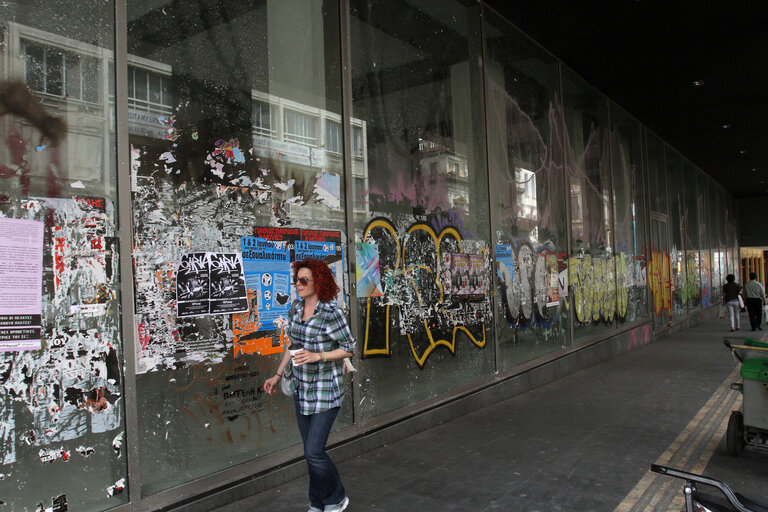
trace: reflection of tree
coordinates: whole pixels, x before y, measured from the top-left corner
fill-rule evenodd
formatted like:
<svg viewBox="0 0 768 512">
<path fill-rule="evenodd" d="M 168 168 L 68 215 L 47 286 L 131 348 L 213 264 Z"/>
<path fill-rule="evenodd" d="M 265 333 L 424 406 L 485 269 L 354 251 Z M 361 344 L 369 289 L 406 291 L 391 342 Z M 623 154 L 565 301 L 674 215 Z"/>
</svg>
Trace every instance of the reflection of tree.
<svg viewBox="0 0 768 512">
<path fill-rule="evenodd" d="M 67 135 L 67 126 L 64 119 L 50 115 L 44 106 L 37 100 L 33 96 L 25 84 L 21 81 L 7 80 L 0 83 L 0 117 L 9 114 L 21 117 L 37 128 L 41 134 L 40 144 L 48 143 L 55 146 Z"/>
</svg>

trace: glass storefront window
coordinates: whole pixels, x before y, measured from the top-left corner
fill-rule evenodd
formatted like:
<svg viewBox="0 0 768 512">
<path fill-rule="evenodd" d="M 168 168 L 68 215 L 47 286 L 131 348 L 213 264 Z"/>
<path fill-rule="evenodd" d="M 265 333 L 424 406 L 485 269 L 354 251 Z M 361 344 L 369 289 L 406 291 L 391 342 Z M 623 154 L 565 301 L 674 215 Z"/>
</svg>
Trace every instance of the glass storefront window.
<svg viewBox="0 0 768 512">
<path fill-rule="evenodd" d="M 721 300 L 722 296 L 722 286 L 725 282 L 725 276 L 728 274 L 723 273 L 725 260 L 724 253 L 724 217 L 722 209 L 721 194 L 720 187 L 716 181 L 710 178 L 707 180 L 708 186 L 708 193 L 709 207 L 707 212 L 711 231 L 709 246 L 712 252 L 711 255 L 712 266 L 711 271 L 711 289 L 712 305 L 718 307 L 722 304 Z"/>
<path fill-rule="evenodd" d="M 558 62 L 501 18 L 488 12 L 484 29 L 487 60 L 486 102 L 488 119 L 490 181 L 493 185 L 491 198 L 496 227 L 494 238 L 499 289 L 499 317 L 496 321 L 500 350 L 501 369 L 508 369 L 568 344 L 569 323 L 566 290 L 561 284 L 561 273 L 565 272 L 568 254 L 565 191 L 561 137 L 562 110 L 559 105 Z"/>
<path fill-rule="evenodd" d="M 301 451 L 292 400 L 281 394 L 266 396 L 261 384 L 273 374 L 286 344 L 285 317 L 294 297 L 289 262 L 311 256 L 328 261 L 342 289 L 336 301 L 355 317 L 359 371 L 346 380 L 347 397 L 335 425 L 334 440 L 345 440 L 512 375 L 520 369 L 649 320 L 660 330 L 715 303 L 725 274 L 739 274 L 737 204 L 730 194 L 650 132 L 645 134 L 647 155 L 642 155 L 643 126 L 496 13 L 476 0 L 258 0 L 236 3 L 153 0 L 0 0 L 0 207 L 0 280 L 23 277 L 23 293 L 10 294 L 0 285 L 0 502 L 15 510 L 165 509 L 295 458 Z M 122 214 L 129 225 L 118 226 L 118 173 Z M 120 283 L 136 300 L 121 303 Z M 115 41 L 128 48 L 116 56 Z"/>
<path fill-rule="evenodd" d="M 685 288 L 685 278 L 687 270 L 687 264 L 685 254 L 684 236 L 685 232 L 685 200 L 683 178 L 683 167 L 682 156 L 666 144 L 665 147 L 666 184 L 669 201 L 669 233 L 670 245 L 669 252 L 672 286 L 671 315 L 673 322 L 677 322 L 686 316 L 686 310 L 690 288 Z"/>
<path fill-rule="evenodd" d="M 566 149 L 565 167 L 568 178 L 571 230 L 571 252 L 568 271 L 571 294 L 571 303 L 574 307 L 574 342 L 582 342 L 613 330 L 616 325 L 616 286 L 614 253 L 613 208 L 611 193 L 611 179 L 607 100 L 570 69 L 563 68 L 563 94 Z"/>
<path fill-rule="evenodd" d="M 131 152 L 138 345 L 137 395 L 141 436 L 139 450 L 143 495 L 150 495 L 299 443 L 292 401 L 283 395 L 265 396 L 261 385 L 277 366 L 285 345 L 281 324 L 296 294 L 290 282 L 289 261 L 313 255 L 329 261 L 341 286 L 347 290 L 345 267 L 344 178 L 340 131 L 339 12 L 334 2 L 295 0 L 262 0 L 238 6 L 236 15 L 218 4 L 205 9 L 185 2 L 132 1 L 128 6 L 129 137 Z M 352 399 L 350 394 L 335 425 L 339 429 L 352 423 Z M 203 287 L 214 297 L 234 291 L 228 302 L 205 301 L 198 292 Z M 210 281 L 200 282 L 197 269 L 210 267 Z M 337 299 L 345 305 L 345 292 Z"/>
<path fill-rule="evenodd" d="M 655 135 L 651 132 L 646 130 L 646 170 L 648 178 L 648 202 L 651 212 L 657 213 L 663 215 L 667 215 L 668 211 L 667 204 L 667 190 L 665 170 L 665 154 L 664 143 Z"/>
<path fill-rule="evenodd" d="M 120 309 L 119 245 L 117 240 L 113 91 L 115 21 L 113 2 L 92 0 L 36 2 L 10 0 L 0 3 L 0 102 L 4 107 L 0 122 L 0 254 L 0 400 L 0 500 L 12 510 L 105 510 L 128 502 L 124 412 L 125 404 Z M 10 295 L 7 285 L 12 279 L 21 286 Z"/>
<path fill-rule="evenodd" d="M 632 323 L 646 318 L 648 309 L 647 271 L 645 221 L 646 216 L 642 156 L 642 136 L 641 125 L 611 102 L 610 109 L 611 130 L 610 134 L 611 148 L 611 161 L 614 214 L 616 284 L 616 316 L 620 323 Z"/>
<path fill-rule="evenodd" d="M 713 306 L 712 282 L 714 272 L 712 259 L 715 251 L 713 245 L 716 236 L 715 227 L 709 215 L 713 206 L 710 200 L 709 193 L 709 179 L 701 170 L 695 169 L 697 176 L 697 214 L 698 222 L 697 226 L 699 247 L 699 280 L 700 288 L 698 305 L 703 309 L 707 309 Z"/>
<path fill-rule="evenodd" d="M 683 216 L 681 220 L 681 226 L 683 230 L 683 244 L 685 251 L 684 292 L 684 301 L 687 305 L 690 314 L 702 308 L 701 299 L 702 284 L 701 280 L 702 268 L 708 265 L 705 255 L 700 250 L 705 246 L 700 243 L 700 206 L 702 198 L 699 186 L 700 177 L 700 171 L 693 166 L 690 162 L 684 159 L 683 164 L 683 180 L 682 196 L 684 200 L 683 207 Z"/>
<path fill-rule="evenodd" d="M 367 188 L 355 190 L 355 232 L 359 250 L 358 267 L 371 260 L 363 252 L 378 256 L 381 278 L 379 291 L 358 288 L 363 362 L 360 369 L 363 396 L 360 401 L 362 417 L 370 418 L 440 394 L 488 375 L 494 370 L 492 310 L 489 294 L 491 281 L 487 175 L 483 161 L 482 89 L 479 3 L 448 1 L 380 1 L 353 0 L 350 4 L 350 35 L 353 117 L 365 122 Z"/>
</svg>

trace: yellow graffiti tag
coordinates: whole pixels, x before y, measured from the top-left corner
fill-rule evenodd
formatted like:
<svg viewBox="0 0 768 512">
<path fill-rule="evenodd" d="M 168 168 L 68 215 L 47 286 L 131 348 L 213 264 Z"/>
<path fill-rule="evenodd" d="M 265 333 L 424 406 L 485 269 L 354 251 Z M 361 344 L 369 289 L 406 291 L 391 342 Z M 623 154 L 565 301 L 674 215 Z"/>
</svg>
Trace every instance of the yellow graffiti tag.
<svg viewBox="0 0 768 512">
<path fill-rule="evenodd" d="M 414 358 L 420 366 L 423 366 L 431 352 L 439 346 L 446 346 L 453 354 L 455 351 L 457 332 L 461 331 L 465 333 L 475 345 L 481 348 L 485 346 L 486 342 L 485 326 L 483 324 L 483 336 L 481 341 L 478 341 L 469 331 L 466 327 L 460 326 L 454 327 L 452 334 L 452 341 L 442 340 L 434 340 L 431 330 L 425 319 L 424 325 L 430 344 L 421 356 L 419 356 L 414 346 L 411 334 L 408 335 L 411 351 Z"/>
<path fill-rule="evenodd" d="M 370 318 L 371 298 L 369 297 L 366 302 L 366 322 L 363 355 L 386 355 L 390 354 L 390 311 L 391 305 L 385 305 L 385 312 L 386 330 L 385 337 L 385 347 L 378 349 L 370 349 L 368 346 L 370 326 Z M 395 229 L 389 222 L 377 219 L 371 222 L 363 234 L 364 241 L 374 228 L 383 228 L 391 234 L 396 246 L 396 261 L 394 269 L 396 271 L 400 263 L 400 242 Z"/>
<path fill-rule="evenodd" d="M 629 284 L 627 281 L 629 278 L 628 273 L 631 272 L 631 267 L 628 269 L 625 254 L 623 252 L 616 256 L 616 268 L 620 269 L 619 276 L 620 281 L 617 284 L 618 291 L 616 299 L 617 310 L 620 317 L 625 317 L 628 310 L 629 296 Z"/>
<path fill-rule="evenodd" d="M 662 312 L 671 312 L 671 298 L 672 294 L 670 258 L 668 253 L 657 249 L 653 249 L 649 263 L 650 267 L 650 276 L 649 285 L 653 296 L 654 314 L 659 317 Z"/>
<path fill-rule="evenodd" d="M 633 284 L 633 268 L 625 253 L 620 253 L 612 258 L 608 256 L 597 256 L 593 257 L 589 254 L 579 255 L 570 257 L 568 261 L 568 268 L 569 280 L 572 286 L 574 306 L 577 319 L 580 323 L 597 322 L 601 320 L 611 323 L 617 314 L 622 318 L 626 316 L 629 304 L 629 289 Z"/>
<path fill-rule="evenodd" d="M 383 228 L 390 234 L 395 242 L 397 252 L 395 265 L 392 270 L 395 275 L 401 272 L 407 274 L 417 270 L 424 270 L 433 275 L 434 282 L 439 292 L 438 305 L 444 302 L 444 290 L 440 275 L 432 268 L 422 263 L 416 263 L 400 270 L 400 264 L 406 260 L 406 250 L 410 237 L 406 238 L 401 247 L 400 241 L 394 228 L 388 221 L 377 219 L 369 224 L 363 234 L 363 239 L 367 238 L 374 228 Z M 459 332 L 464 332 L 474 344 L 480 347 L 484 347 L 486 343 L 485 325 L 483 325 L 483 335 L 480 341 L 464 326 L 458 326 L 454 327 L 450 341 L 442 339 L 435 340 L 428 323 L 425 319 L 423 323 L 430 344 L 419 356 L 412 334 L 407 334 L 412 355 L 419 365 L 423 366 L 430 354 L 439 346 L 444 346 L 455 354 L 456 339 Z M 384 348 L 369 348 L 371 317 L 371 302 L 372 298 L 368 298 L 366 304 L 366 321 L 363 354 L 367 356 L 372 355 L 387 355 L 391 354 L 390 339 L 390 305 L 385 306 L 385 318 L 386 326 Z M 453 236 L 457 241 L 461 241 L 461 234 L 454 228 L 444 228 L 438 236 L 430 225 L 419 223 L 410 227 L 407 232 L 410 236 L 419 231 L 426 233 L 435 245 L 437 265 L 441 261 L 440 250 L 440 244 L 446 236 Z M 421 306 L 423 306 L 423 300 L 415 279 L 411 279 L 410 284 Z"/>
</svg>

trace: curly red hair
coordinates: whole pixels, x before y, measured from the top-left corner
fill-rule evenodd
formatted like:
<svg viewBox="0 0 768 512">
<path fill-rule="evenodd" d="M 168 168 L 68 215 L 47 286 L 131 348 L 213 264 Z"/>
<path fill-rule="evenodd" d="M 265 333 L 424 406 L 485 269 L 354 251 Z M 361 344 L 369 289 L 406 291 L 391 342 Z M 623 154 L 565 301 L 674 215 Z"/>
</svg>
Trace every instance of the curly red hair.
<svg viewBox="0 0 768 512">
<path fill-rule="evenodd" d="M 315 291 L 322 302 L 329 302 L 335 299 L 339 291 L 339 288 L 335 280 L 333 273 L 325 261 L 313 258 L 309 258 L 302 260 L 293 262 L 292 267 L 295 278 L 301 268 L 308 268 L 311 272 Z"/>
</svg>

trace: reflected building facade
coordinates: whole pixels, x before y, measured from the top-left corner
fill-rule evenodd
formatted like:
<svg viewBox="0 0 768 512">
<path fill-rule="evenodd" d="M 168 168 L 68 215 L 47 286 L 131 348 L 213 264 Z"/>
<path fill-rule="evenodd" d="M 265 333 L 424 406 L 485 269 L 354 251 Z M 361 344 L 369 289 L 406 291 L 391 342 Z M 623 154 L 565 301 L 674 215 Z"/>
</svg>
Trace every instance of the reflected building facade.
<svg viewBox="0 0 768 512">
<path fill-rule="evenodd" d="M 547 363 L 563 358 L 572 372 L 593 361 L 570 356 L 575 348 L 608 342 L 617 354 L 665 330 L 713 313 L 722 276 L 738 272 L 735 201 L 727 192 L 570 69 L 481 2 L 256 0 L 233 7 L 220 2 L 64 0 L 46 3 L 12 0 L 0 2 L 2 114 L 0 118 L 0 228 L 24 220 L 44 231 L 40 350 L 14 350 L 0 337 L 0 491 L 13 508 L 156 510 L 207 499 L 200 490 L 219 489 L 217 505 L 263 484 L 300 452 L 291 398 L 265 395 L 260 383 L 274 372 L 286 344 L 278 302 L 268 300 L 281 278 L 283 306 L 291 296 L 289 261 L 315 255 L 331 263 L 342 291 L 340 298 L 357 340 L 356 373 L 346 378 L 347 394 L 331 439 L 351 447 L 419 414 L 430 424 L 437 404 L 451 404 L 469 392 L 515 394 L 514 377 L 543 368 L 536 378 L 545 383 Z M 246 290 L 248 310 L 189 316 L 180 314 L 178 289 L 193 255 L 208 261 L 223 255 L 241 263 L 245 281 L 262 283 Z M 273 260 L 246 249 L 251 243 L 284 252 Z M 357 271 L 379 276 L 366 288 Z"/>
</svg>

